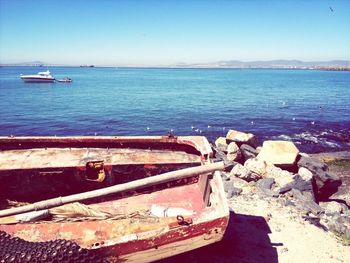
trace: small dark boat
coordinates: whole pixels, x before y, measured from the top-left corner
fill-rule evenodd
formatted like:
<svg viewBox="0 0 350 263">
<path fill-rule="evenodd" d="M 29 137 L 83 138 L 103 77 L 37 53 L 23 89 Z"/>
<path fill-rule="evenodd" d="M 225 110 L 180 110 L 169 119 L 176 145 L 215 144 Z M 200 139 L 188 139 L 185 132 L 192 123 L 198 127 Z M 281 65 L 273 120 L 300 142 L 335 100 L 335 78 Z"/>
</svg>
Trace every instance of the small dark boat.
<svg viewBox="0 0 350 263">
<path fill-rule="evenodd" d="M 67 77 L 63 79 L 56 79 L 56 82 L 65 83 L 71 83 L 73 80 L 70 78 Z"/>
<path fill-rule="evenodd" d="M 170 136 L 158 137 L 108 137 L 0 137 L 0 207 L 0 253 L 0 257 L 7 257 L 8 262 L 52 262 L 99 262 L 104 259 L 110 262 L 149 262 L 172 256 L 216 242 L 222 239 L 229 220 L 229 212 L 220 173 L 215 171 L 223 169 L 223 163 L 211 163 L 212 150 L 206 138 L 197 136 L 181 137 Z M 90 198 L 75 200 L 83 195 Z M 59 200 L 59 204 L 53 205 L 52 200 Z"/>
</svg>

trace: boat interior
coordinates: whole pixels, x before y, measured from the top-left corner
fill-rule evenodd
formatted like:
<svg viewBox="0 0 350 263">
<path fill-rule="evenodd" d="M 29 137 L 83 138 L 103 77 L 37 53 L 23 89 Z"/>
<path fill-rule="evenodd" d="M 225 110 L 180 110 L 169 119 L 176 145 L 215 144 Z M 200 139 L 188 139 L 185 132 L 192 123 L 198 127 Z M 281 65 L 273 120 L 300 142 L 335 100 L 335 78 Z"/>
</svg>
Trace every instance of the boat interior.
<svg viewBox="0 0 350 263">
<path fill-rule="evenodd" d="M 0 200 L 7 199 L 23 202 L 35 202 L 54 197 L 74 194 L 124 183 L 188 167 L 201 165 L 204 161 L 201 153 L 191 145 L 175 143 L 171 140 L 138 141 L 128 140 L 70 140 L 25 139 L 21 138 L 8 143 L 0 141 Z"/>
<path fill-rule="evenodd" d="M 147 141 L 147 142 L 129 140 L 116 142 L 108 141 L 84 141 L 79 140 L 67 141 L 56 141 L 20 140 L 9 142 L 0 139 L 0 197 L 2 209 L 39 201 L 60 196 L 64 196 L 124 183 L 184 168 L 201 165 L 207 161 L 203 155 L 204 150 L 192 143 L 175 143 L 175 139 Z M 148 237 L 143 235 L 157 236 L 161 233 L 170 229 L 182 227 L 195 221 L 200 222 L 228 214 L 222 200 L 224 199 L 220 174 L 202 174 L 178 180 L 83 201 L 82 204 L 94 210 L 108 215 L 106 220 L 100 220 L 88 218 L 56 217 L 46 218 L 35 224 L 30 223 L 12 224 L 4 226 L 0 224 L 0 230 L 6 228 L 7 233 L 15 233 L 19 237 L 29 241 L 45 241 L 59 238 L 73 240 L 83 247 L 96 248 L 106 246 L 105 241 L 113 239 L 116 243 L 125 241 L 126 235 L 130 239 L 136 238 L 140 239 Z M 39 227 L 44 233 L 35 234 Z"/>
</svg>

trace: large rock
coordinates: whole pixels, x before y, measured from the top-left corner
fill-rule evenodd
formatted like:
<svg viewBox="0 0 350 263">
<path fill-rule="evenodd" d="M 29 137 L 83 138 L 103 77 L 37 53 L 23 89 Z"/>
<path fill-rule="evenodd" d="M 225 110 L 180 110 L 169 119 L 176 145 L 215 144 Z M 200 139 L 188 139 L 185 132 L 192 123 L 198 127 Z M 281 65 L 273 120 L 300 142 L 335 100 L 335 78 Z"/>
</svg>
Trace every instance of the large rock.
<svg viewBox="0 0 350 263">
<path fill-rule="evenodd" d="M 268 189 L 266 190 L 271 190 L 272 186 L 275 182 L 274 178 L 263 178 L 259 180 L 258 180 L 256 184 L 256 187 L 259 189 L 263 190 Z"/>
<path fill-rule="evenodd" d="M 227 197 L 230 198 L 235 195 L 239 195 L 242 191 L 242 189 L 234 186 L 234 185 L 231 180 L 227 180 L 223 182 L 224 187 L 224 191 L 227 193 Z"/>
<path fill-rule="evenodd" d="M 215 143 L 216 149 L 220 150 L 221 151 L 227 151 L 227 147 L 228 145 L 226 141 L 226 138 L 224 137 L 220 137 L 216 139 Z"/>
<path fill-rule="evenodd" d="M 214 157 L 213 161 L 223 161 L 225 166 L 225 170 L 226 172 L 230 172 L 232 169 L 237 163 L 237 162 L 229 160 L 228 161 L 227 154 L 227 153 L 220 151 L 216 151 L 215 154 L 215 159 Z"/>
<path fill-rule="evenodd" d="M 225 170 L 226 172 L 230 172 L 233 168 L 235 166 L 239 163 L 237 162 L 228 160 L 224 160 Z"/>
<path fill-rule="evenodd" d="M 262 178 L 261 177 L 259 174 L 258 174 L 251 171 L 244 166 L 240 164 L 238 164 L 234 166 L 230 173 L 230 176 L 235 176 L 249 182 L 252 181 L 256 181 Z"/>
<path fill-rule="evenodd" d="M 295 165 L 298 155 L 299 151 L 293 142 L 287 141 L 265 141 L 260 152 L 257 157 L 258 159 L 266 162 L 266 163 L 275 165 L 284 168 L 292 167 Z"/>
<path fill-rule="evenodd" d="M 292 186 L 293 189 L 297 189 L 303 193 L 303 194 L 308 193 L 309 193 L 310 198 L 312 198 L 315 202 L 315 196 L 313 184 L 313 180 L 305 180 L 298 174 L 297 174 L 294 179 L 294 182 Z"/>
<path fill-rule="evenodd" d="M 295 185 L 297 176 L 296 175 L 272 165 L 268 165 L 267 170 L 266 177 L 269 178 L 273 178 L 276 184 L 276 186 L 273 190 L 279 193 L 282 194 L 291 190 Z"/>
<path fill-rule="evenodd" d="M 317 197 L 318 200 L 326 200 L 333 194 L 337 191 L 342 182 L 338 176 L 332 173 L 328 172 L 328 168 L 326 164 L 314 158 L 303 156 L 301 156 L 298 162 L 298 167 L 303 167 L 307 169 L 312 173 L 316 183 Z"/>
<path fill-rule="evenodd" d="M 294 205 L 300 210 L 307 214 L 311 212 L 312 214 L 317 215 L 318 215 L 324 212 L 323 208 L 317 204 L 314 200 L 310 199 L 309 196 L 304 194 L 300 191 L 296 189 L 292 189 L 288 194 L 293 197 L 294 201 Z"/>
<path fill-rule="evenodd" d="M 315 199 L 314 184 L 314 180 L 312 172 L 307 169 L 303 167 L 300 167 L 298 171 L 298 175 L 295 179 L 295 185 L 292 187 L 299 190 L 304 194 L 306 192 L 308 192 L 313 199 L 313 200 L 317 200 Z"/>
<path fill-rule="evenodd" d="M 328 218 L 327 229 L 335 233 L 339 236 L 342 236 L 343 238 L 350 239 L 350 218 L 345 216 L 337 215 L 335 215 L 330 218 Z"/>
<path fill-rule="evenodd" d="M 237 196 L 241 194 L 242 193 L 242 189 L 236 187 L 232 187 L 227 193 L 227 198 L 232 198 L 233 196 Z"/>
<path fill-rule="evenodd" d="M 243 188 L 249 186 L 248 183 L 245 184 L 240 181 L 236 181 L 241 179 L 233 177 L 231 179 L 230 177 L 225 180 L 223 180 L 224 189 L 226 193 L 227 198 L 231 198 L 234 196 L 240 195 L 243 191 L 242 187 Z M 243 179 L 242 181 L 244 181 Z"/>
<path fill-rule="evenodd" d="M 301 157 L 300 158 L 297 163 L 298 167 L 303 167 L 308 169 L 309 170 L 314 173 L 318 173 L 322 171 L 326 171 L 328 170 L 328 166 L 323 162 L 315 158 L 311 158 L 303 154 L 299 156 Z"/>
<path fill-rule="evenodd" d="M 244 167 L 248 170 L 265 178 L 273 178 L 276 184 L 276 189 L 274 190 L 280 193 L 284 193 L 292 189 L 295 183 L 295 181 L 296 175 L 289 172 L 273 165 L 272 164 L 268 164 L 264 161 L 260 160 L 256 158 L 251 158 L 253 159 L 249 159 L 245 162 Z"/>
<path fill-rule="evenodd" d="M 258 153 L 255 148 L 254 148 L 247 144 L 242 144 L 240 147 L 241 152 L 245 160 L 252 158 L 255 158 L 256 157 Z"/>
<path fill-rule="evenodd" d="M 307 169 L 303 167 L 300 167 L 298 171 L 298 173 L 303 180 L 306 181 L 311 181 L 313 179 L 313 175 L 312 172 Z"/>
<path fill-rule="evenodd" d="M 262 177 L 264 177 L 266 173 L 266 170 L 267 166 L 266 162 L 259 160 L 256 158 L 253 158 L 246 160 L 244 164 L 244 167 L 250 171 L 260 175 Z"/>
<path fill-rule="evenodd" d="M 236 161 L 240 159 L 241 158 L 241 154 L 240 150 L 238 146 L 235 142 L 231 142 L 227 147 L 227 159 L 230 161 Z"/>
<path fill-rule="evenodd" d="M 228 161 L 226 155 L 228 155 L 224 152 L 219 150 L 216 150 L 215 153 L 215 158 L 216 158 L 223 161 Z"/>
<path fill-rule="evenodd" d="M 237 177 L 231 175 L 230 180 L 233 184 L 233 186 L 237 188 L 242 189 L 242 194 L 246 194 L 247 193 L 252 192 L 253 187 L 246 181 Z"/>
<path fill-rule="evenodd" d="M 320 202 L 320 206 L 324 209 L 326 214 L 334 214 L 338 213 L 340 214 L 344 212 L 347 208 L 345 204 L 343 204 L 333 201 L 329 202 Z"/>
<path fill-rule="evenodd" d="M 226 136 L 227 141 L 231 141 L 235 142 L 240 145 L 243 144 L 247 144 L 252 146 L 255 147 L 258 145 L 258 142 L 256 138 L 253 134 L 249 133 L 245 133 L 234 130 L 229 130 Z"/>
</svg>

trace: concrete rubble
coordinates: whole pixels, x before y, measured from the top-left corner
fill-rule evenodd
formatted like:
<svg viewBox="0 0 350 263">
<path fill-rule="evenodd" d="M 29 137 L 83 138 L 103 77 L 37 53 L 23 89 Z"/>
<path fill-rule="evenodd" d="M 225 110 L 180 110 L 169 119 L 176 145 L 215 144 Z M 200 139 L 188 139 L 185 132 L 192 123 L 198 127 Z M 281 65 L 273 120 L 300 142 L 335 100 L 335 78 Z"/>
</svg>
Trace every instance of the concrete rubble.
<svg viewBox="0 0 350 263">
<path fill-rule="evenodd" d="M 287 141 L 265 141 L 261 147 L 259 147 L 258 140 L 253 134 L 230 130 L 226 137 L 221 137 L 216 140 L 214 150 L 216 160 L 222 160 L 229 165 L 227 170 L 221 173 L 226 193 L 229 200 L 238 196 L 247 196 L 255 195 L 262 199 L 267 198 L 273 198 L 278 202 L 297 211 L 300 218 L 318 226 L 324 230 L 334 232 L 350 239 L 350 210 L 345 201 L 339 200 L 330 200 L 329 197 L 337 191 L 342 182 L 338 176 L 328 171 L 328 167 L 325 163 L 300 152 L 293 142 Z"/>
</svg>

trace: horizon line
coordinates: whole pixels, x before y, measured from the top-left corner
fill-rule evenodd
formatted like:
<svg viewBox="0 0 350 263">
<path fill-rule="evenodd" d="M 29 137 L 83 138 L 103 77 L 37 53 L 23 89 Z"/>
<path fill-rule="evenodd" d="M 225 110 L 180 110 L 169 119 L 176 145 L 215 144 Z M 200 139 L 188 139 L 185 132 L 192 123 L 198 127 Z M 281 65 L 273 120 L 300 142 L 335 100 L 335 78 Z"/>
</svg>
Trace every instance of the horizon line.
<svg viewBox="0 0 350 263">
<path fill-rule="evenodd" d="M 127 63 L 123 64 L 119 64 L 89 63 L 82 63 L 78 64 L 74 63 L 56 63 L 46 62 L 38 60 L 23 62 L 0 63 L 1 66 L 30 66 L 25 64 L 30 64 L 33 66 L 37 65 L 48 66 L 54 66 L 85 67 L 89 66 L 100 67 L 161 67 L 170 67 L 168 68 L 177 67 L 189 67 L 193 66 L 196 67 L 201 66 L 224 67 L 223 65 L 218 65 L 214 66 L 213 64 L 226 63 L 233 62 L 246 64 L 253 63 L 263 63 L 283 61 L 288 62 L 313 63 L 320 63 L 341 62 L 350 63 L 350 60 L 346 59 L 340 59 L 318 60 L 311 60 L 289 59 L 277 59 L 255 60 L 247 60 L 230 59 L 226 60 L 220 60 L 208 62 L 177 62 L 166 64 L 155 64 L 133 63 L 129 64 Z"/>
</svg>

